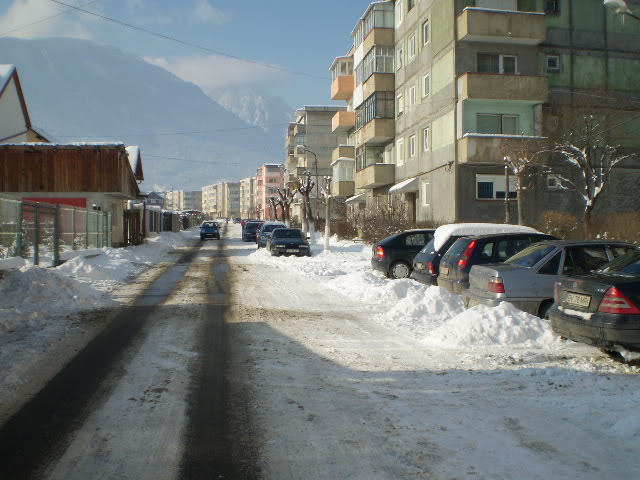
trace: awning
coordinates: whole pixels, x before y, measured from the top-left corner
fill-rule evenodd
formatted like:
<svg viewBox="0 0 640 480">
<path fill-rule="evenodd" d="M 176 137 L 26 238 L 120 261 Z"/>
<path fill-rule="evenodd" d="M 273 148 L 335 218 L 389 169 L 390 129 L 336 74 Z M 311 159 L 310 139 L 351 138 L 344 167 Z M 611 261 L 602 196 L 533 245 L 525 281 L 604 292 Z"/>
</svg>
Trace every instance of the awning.
<svg viewBox="0 0 640 480">
<path fill-rule="evenodd" d="M 346 200 L 345 199 L 345 203 L 366 203 L 366 198 L 365 200 L 366 193 L 362 193 L 351 197 Z"/>
<path fill-rule="evenodd" d="M 418 192 L 418 179 L 415 177 L 406 180 L 402 182 L 396 184 L 390 188 L 389 193 L 401 193 L 414 192 Z"/>
</svg>

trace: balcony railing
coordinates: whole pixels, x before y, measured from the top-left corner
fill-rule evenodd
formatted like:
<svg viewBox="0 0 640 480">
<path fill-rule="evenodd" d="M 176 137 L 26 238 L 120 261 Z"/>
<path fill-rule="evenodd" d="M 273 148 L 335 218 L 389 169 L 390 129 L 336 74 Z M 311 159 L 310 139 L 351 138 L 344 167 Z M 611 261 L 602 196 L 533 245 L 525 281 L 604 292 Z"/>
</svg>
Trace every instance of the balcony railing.
<svg viewBox="0 0 640 480">
<path fill-rule="evenodd" d="M 331 86 L 331 98 L 334 100 L 350 100 L 353 94 L 355 87 L 355 77 L 352 73 L 352 75 L 347 75 L 337 76 L 333 82 Z"/>
<path fill-rule="evenodd" d="M 460 96 L 460 100 L 469 99 L 489 99 L 523 101 L 535 103 L 543 103 L 547 101 L 548 97 L 548 79 L 544 76 L 518 75 L 478 73 L 465 73 L 458 78 L 458 91 Z"/>
<path fill-rule="evenodd" d="M 395 165 L 391 164 L 374 164 L 356 172 L 355 181 L 355 187 L 358 189 L 372 189 L 381 187 L 387 185 L 393 184 L 395 180 Z"/>
<path fill-rule="evenodd" d="M 467 7 L 457 19 L 458 41 L 464 41 L 534 45 L 541 44 L 546 38 L 547 30 L 545 14 L 534 12 L 507 11 Z"/>
<path fill-rule="evenodd" d="M 348 145 L 340 145 L 332 151 L 332 163 L 340 158 L 348 158 L 355 159 L 355 147 Z"/>
<path fill-rule="evenodd" d="M 545 137 L 534 136 L 504 135 L 476 134 L 470 133 L 464 135 L 458 142 L 458 163 L 490 163 L 499 164 L 503 163 L 504 152 L 500 149 L 505 142 L 514 154 L 521 148 L 523 140 L 528 142 L 530 154 L 543 150 L 544 146 Z"/>
<path fill-rule="evenodd" d="M 355 112 L 343 111 L 339 111 L 332 117 L 332 132 L 347 132 L 355 127 L 355 122 L 356 116 Z"/>
<path fill-rule="evenodd" d="M 350 197 L 354 195 L 355 191 L 355 181 L 337 181 L 332 183 L 332 195 L 339 197 Z"/>
<path fill-rule="evenodd" d="M 372 120 L 356 131 L 356 144 L 360 145 L 364 144 L 379 145 L 392 141 L 395 136 L 395 120 L 391 118 L 378 118 Z"/>
</svg>

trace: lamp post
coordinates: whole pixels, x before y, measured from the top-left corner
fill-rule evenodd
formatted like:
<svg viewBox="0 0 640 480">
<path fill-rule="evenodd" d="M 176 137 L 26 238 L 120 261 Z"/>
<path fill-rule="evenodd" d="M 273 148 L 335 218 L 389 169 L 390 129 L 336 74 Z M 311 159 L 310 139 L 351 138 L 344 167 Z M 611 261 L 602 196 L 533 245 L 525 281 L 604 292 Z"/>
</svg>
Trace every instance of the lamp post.
<svg viewBox="0 0 640 480">
<path fill-rule="evenodd" d="M 632 13 L 627 4 L 625 0 L 604 0 L 603 4 L 607 7 L 614 9 L 618 14 L 622 15 L 626 15 L 639 21 L 640 21 L 640 16 Z"/>
<path fill-rule="evenodd" d="M 315 153 L 309 150 L 303 145 L 298 145 L 297 148 L 298 153 L 302 152 L 304 154 L 308 153 L 314 155 L 314 163 L 316 186 L 316 220 L 319 220 L 319 193 L 318 170 L 318 164 L 317 157 Z"/>
</svg>

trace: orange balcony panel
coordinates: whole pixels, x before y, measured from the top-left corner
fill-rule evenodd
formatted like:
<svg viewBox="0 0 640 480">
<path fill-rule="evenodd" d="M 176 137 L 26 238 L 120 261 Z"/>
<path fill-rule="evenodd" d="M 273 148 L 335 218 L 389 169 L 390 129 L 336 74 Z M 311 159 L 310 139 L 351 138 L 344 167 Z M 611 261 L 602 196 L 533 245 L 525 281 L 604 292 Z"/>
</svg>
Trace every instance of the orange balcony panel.
<svg viewBox="0 0 640 480">
<path fill-rule="evenodd" d="M 338 76 L 333 82 L 331 88 L 331 98 L 334 100 L 350 100 L 353 94 L 355 87 L 355 75 L 346 75 L 344 76 Z"/>
<path fill-rule="evenodd" d="M 343 111 L 339 111 L 332 117 L 332 132 L 347 132 L 355 127 L 355 112 Z"/>
</svg>

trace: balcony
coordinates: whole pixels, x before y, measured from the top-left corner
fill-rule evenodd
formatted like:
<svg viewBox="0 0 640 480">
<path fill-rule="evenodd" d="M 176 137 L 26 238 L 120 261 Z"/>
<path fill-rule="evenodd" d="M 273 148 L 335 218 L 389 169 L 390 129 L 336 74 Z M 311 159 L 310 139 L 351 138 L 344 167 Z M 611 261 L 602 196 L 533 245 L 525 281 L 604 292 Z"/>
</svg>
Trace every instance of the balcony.
<svg viewBox="0 0 640 480">
<path fill-rule="evenodd" d="M 355 147 L 347 145 L 340 145 L 332 151 L 332 162 L 334 162 L 340 158 L 346 158 L 355 159 Z"/>
<path fill-rule="evenodd" d="M 352 197 L 355 193 L 355 181 L 339 181 L 332 183 L 332 195 L 339 197 Z"/>
<path fill-rule="evenodd" d="M 385 46 L 395 46 L 395 32 L 393 28 L 386 28 L 376 27 L 371 30 L 364 40 L 363 45 L 363 50 L 366 54 L 372 47 L 376 45 Z"/>
<path fill-rule="evenodd" d="M 332 117 L 332 132 L 347 132 L 355 127 L 355 112 L 343 111 L 339 111 Z"/>
<path fill-rule="evenodd" d="M 543 137 L 527 136 L 523 137 L 519 135 L 501 135 L 475 134 L 471 133 L 464 136 L 458 140 L 458 163 L 486 163 L 503 164 L 503 154 L 501 150 L 501 146 L 505 141 L 512 152 L 516 152 L 522 148 L 522 144 L 523 138 L 530 143 L 529 151 L 533 152 L 543 148 L 543 142 L 547 139 Z"/>
<path fill-rule="evenodd" d="M 460 100 L 471 99 L 486 99 L 505 100 L 524 101 L 537 104 L 546 102 L 548 99 L 548 79 L 544 76 L 514 75 L 500 74 L 475 73 L 466 73 L 458 78 L 458 91 L 460 96 Z"/>
<path fill-rule="evenodd" d="M 355 187 L 358 189 L 373 189 L 387 185 L 393 184 L 395 181 L 395 164 L 373 164 L 357 172 L 355 178 Z"/>
<path fill-rule="evenodd" d="M 355 87 L 355 75 L 344 75 L 336 77 L 331 86 L 331 98 L 334 100 L 350 100 L 353 94 Z"/>
<path fill-rule="evenodd" d="M 395 75 L 390 73 L 373 73 L 363 84 L 363 98 L 366 99 L 376 92 L 395 92 Z"/>
<path fill-rule="evenodd" d="M 393 140 L 395 136 L 395 120 L 391 118 L 378 118 L 371 121 L 366 124 L 356 132 L 356 144 L 359 145 L 366 144 L 375 145 L 379 145 L 387 143 Z"/>
<path fill-rule="evenodd" d="M 527 12 L 505 11 L 467 7 L 457 19 L 458 41 L 504 43 L 526 45 L 536 45 L 541 43 L 546 39 L 547 31 L 545 14 L 533 12 Z"/>
</svg>

